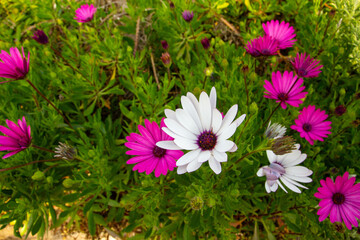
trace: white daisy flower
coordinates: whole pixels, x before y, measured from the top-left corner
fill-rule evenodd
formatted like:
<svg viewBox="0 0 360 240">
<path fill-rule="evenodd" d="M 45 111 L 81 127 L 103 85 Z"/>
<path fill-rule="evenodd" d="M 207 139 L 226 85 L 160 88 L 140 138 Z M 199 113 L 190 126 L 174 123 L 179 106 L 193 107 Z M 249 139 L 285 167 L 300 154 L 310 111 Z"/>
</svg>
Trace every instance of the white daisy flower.
<svg viewBox="0 0 360 240">
<path fill-rule="evenodd" d="M 270 139 L 274 139 L 279 138 L 284 136 L 286 132 L 286 127 L 283 126 L 277 123 L 273 123 L 270 127 L 271 122 L 272 121 L 270 121 L 267 128 L 265 132 L 265 136 Z"/>
<path fill-rule="evenodd" d="M 175 139 L 172 141 L 159 141 L 156 145 L 162 148 L 172 150 L 190 150 L 177 161 L 176 165 L 178 166 L 177 173 L 182 174 L 186 172 L 192 172 L 198 169 L 204 162 L 209 161 L 210 168 L 218 175 L 221 171 L 221 162 L 227 162 L 227 151 L 232 152 L 237 150 L 236 144 L 232 141 L 228 140 L 235 132 L 237 128 L 243 121 L 246 115 L 244 114 L 234 121 L 238 109 L 237 105 L 232 106 L 224 117 L 216 107 L 216 91 L 214 87 L 211 90 L 210 97 L 204 92 L 202 92 L 198 101 L 192 93 L 188 92 L 186 96 L 181 96 L 181 101 L 182 107 L 174 111 L 167 109 L 165 111 L 166 118 L 164 121 L 167 127 L 161 129 Z"/>
<path fill-rule="evenodd" d="M 276 191 L 279 185 L 287 194 L 287 190 L 283 187 L 282 182 L 286 186 L 291 190 L 297 193 L 301 193 L 301 191 L 298 187 L 307 189 L 308 188 L 297 182 L 307 183 L 312 182 L 312 179 L 308 177 L 314 172 L 305 167 L 301 166 L 295 166 L 301 163 L 306 159 L 307 155 L 301 153 L 299 144 L 295 144 L 296 150 L 294 150 L 290 153 L 282 155 L 275 155 L 273 151 L 269 150 L 266 151 L 270 164 L 269 166 L 265 166 L 260 168 L 257 173 L 258 177 L 266 176 L 265 188 L 268 193 Z"/>
</svg>

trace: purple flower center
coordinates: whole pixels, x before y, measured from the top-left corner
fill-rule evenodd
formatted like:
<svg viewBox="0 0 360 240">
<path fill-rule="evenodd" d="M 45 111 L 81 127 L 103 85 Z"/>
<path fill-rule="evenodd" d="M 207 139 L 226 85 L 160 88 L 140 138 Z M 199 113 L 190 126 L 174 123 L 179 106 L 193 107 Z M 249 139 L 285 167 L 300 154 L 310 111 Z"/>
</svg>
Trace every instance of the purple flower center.
<svg viewBox="0 0 360 240">
<path fill-rule="evenodd" d="M 155 146 L 153 150 L 153 155 L 158 158 L 162 158 L 166 153 L 166 149 L 161 148 L 157 146 Z"/>
<path fill-rule="evenodd" d="M 298 70 L 298 75 L 301 77 L 305 77 L 308 73 L 309 72 L 305 69 L 307 68 L 300 67 Z"/>
<path fill-rule="evenodd" d="M 340 205 L 344 203 L 345 201 L 345 196 L 341 193 L 335 193 L 332 198 L 333 202 L 338 205 Z"/>
<path fill-rule="evenodd" d="M 312 128 L 312 126 L 310 124 L 306 123 L 303 125 L 303 130 L 306 132 L 310 132 Z"/>
<path fill-rule="evenodd" d="M 288 100 L 288 94 L 286 93 L 279 93 L 278 95 L 278 99 L 282 101 L 283 102 L 287 100 Z"/>
<path fill-rule="evenodd" d="M 266 49 L 262 49 L 261 51 L 263 55 L 270 55 L 270 50 Z"/>
<path fill-rule="evenodd" d="M 202 150 L 210 150 L 214 149 L 215 146 L 217 142 L 217 138 L 215 134 L 210 131 L 205 131 L 198 137 L 198 141 L 197 142 L 199 146 Z"/>
</svg>

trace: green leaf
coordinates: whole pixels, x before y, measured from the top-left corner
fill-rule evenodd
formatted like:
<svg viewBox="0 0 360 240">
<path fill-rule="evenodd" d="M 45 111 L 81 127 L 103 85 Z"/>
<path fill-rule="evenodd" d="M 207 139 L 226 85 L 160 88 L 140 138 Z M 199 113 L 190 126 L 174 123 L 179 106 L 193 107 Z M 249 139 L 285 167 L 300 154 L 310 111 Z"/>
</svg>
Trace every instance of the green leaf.
<svg viewBox="0 0 360 240">
<path fill-rule="evenodd" d="M 37 219 L 32 227 L 31 232 L 32 235 L 36 235 L 34 234 L 38 233 L 39 230 L 43 222 L 43 217 L 41 214 Z"/>
<path fill-rule="evenodd" d="M 89 211 L 87 215 L 88 225 L 89 233 L 93 236 L 95 235 L 96 231 L 96 227 L 94 217 L 94 215 L 92 211 Z"/>
</svg>

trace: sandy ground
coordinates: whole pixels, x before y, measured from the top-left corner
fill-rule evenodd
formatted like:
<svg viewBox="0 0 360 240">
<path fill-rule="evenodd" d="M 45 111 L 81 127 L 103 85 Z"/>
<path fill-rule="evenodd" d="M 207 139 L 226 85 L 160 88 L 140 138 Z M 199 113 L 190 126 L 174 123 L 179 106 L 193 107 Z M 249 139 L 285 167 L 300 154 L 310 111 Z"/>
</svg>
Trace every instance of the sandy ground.
<svg viewBox="0 0 360 240">
<path fill-rule="evenodd" d="M 44 240 L 88 240 L 93 239 L 88 237 L 87 238 L 86 234 L 78 232 L 75 232 L 67 234 L 62 234 L 59 230 L 55 231 L 56 230 L 51 230 L 44 236 Z M 19 238 L 15 237 L 13 234 L 13 227 L 11 226 L 7 226 L 7 227 L 1 230 L 0 231 L 0 240 L 19 240 Z M 94 239 L 103 240 L 116 240 L 118 239 L 111 237 L 113 236 L 108 236 L 106 237 L 102 237 L 96 238 Z M 38 238 L 37 237 L 30 234 L 27 240 L 35 240 Z"/>
</svg>

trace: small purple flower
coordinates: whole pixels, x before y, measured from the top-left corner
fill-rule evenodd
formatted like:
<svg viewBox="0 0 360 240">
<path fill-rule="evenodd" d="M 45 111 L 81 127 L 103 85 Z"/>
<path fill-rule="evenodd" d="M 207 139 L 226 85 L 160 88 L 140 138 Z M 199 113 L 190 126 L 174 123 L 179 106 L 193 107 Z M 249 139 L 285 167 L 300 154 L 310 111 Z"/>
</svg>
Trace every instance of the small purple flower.
<svg viewBox="0 0 360 240">
<path fill-rule="evenodd" d="M 74 19 L 78 21 L 79 22 L 83 23 L 88 22 L 92 20 L 94 15 L 97 10 L 98 9 L 94 7 L 93 4 L 89 5 L 87 4 L 85 4 L 83 5 L 74 12 L 76 12 L 75 17 Z"/>
<path fill-rule="evenodd" d="M 262 56 L 260 55 L 266 56 L 277 55 L 277 52 L 279 49 L 277 40 L 269 36 L 266 35 L 262 37 L 259 37 L 248 42 L 245 48 L 248 53 L 255 57 Z"/>
<path fill-rule="evenodd" d="M 189 10 L 185 10 L 182 14 L 183 17 L 185 21 L 190 22 L 192 21 L 190 20 L 192 20 L 194 16 L 193 11 L 190 12 Z"/>
<path fill-rule="evenodd" d="M 201 41 L 201 43 L 204 49 L 208 49 L 210 47 L 210 43 L 209 39 L 205 37 L 205 39 L 204 37 Z"/>
<path fill-rule="evenodd" d="M 18 125 L 17 125 L 13 122 L 9 120 L 5 120 L 9 128 L 0 125 L 0 132 L 7 136 L 0 136 L 0 151 L 9 151 L 11 152 L 2 157 L 4 159 L 16 154 L 19 152 L 24 150 L 30 146 L 31 142 L 31 131 L 30 126 L 28 126 L 26 122 L 25 117 L 23 117 L 22 120 L 18 119 Z"/>
<path fill-rule="evenodd" d="M 10 54 L 3 50 L 1 51 L 0 56 L 0 77 L 8 78 L 17 80 L 25 78 L 29 70 L 29 67 L 30 53 L 28 53 L 28 58 L 26 59 L 23 47 L 22 50 L 22 55 L 20 52 L 17 48 L 13 47 L 15 48 L 10 48 Z"/>
<path fill-rule="evenodd" d="M 293 62 L 292 60 L 291 62 L 298 76 L 303 77 L 310 78 L 319 77 L 317 76 L 321 73 L 320 69 L 324 66 L 322 65 L 317 65 L 321 62 L 320 61 L 312 58 L 308 55 L 305 53 L 301 53 L 299 57 L 299 53 L 298 52 L 296 57 Z"/>
<path fill-rule="evenodd" d="M 166 40 L 162 40 L 161 43 L 162 46 L 164 50 L 166 50 L 170 47 L 169 46 Z"/>
<path fill-rule="evenodd" d="M 47 35 L 43 32 L 45 31 L 40 30 L 36 30 L 38 31 L 35 31 L 33 36 L 31 37 L 39 43 L 42 44 L 47 44 L 49 42 L 48 39 Z"/>
</svg>

